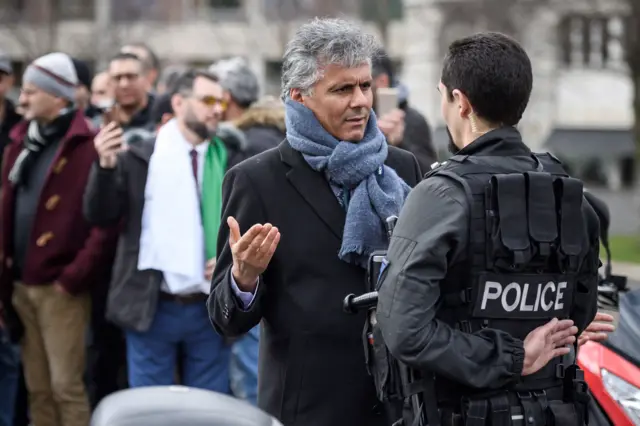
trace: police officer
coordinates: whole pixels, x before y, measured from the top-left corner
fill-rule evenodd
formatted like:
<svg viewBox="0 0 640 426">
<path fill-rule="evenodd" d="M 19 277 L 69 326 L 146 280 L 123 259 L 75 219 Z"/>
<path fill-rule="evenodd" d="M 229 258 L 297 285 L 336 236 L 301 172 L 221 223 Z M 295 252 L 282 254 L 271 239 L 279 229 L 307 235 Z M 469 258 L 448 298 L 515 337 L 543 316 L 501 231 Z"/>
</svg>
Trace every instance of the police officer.
<svg viewBox="0 0 640 426">
<path fill-rule="evenodd" d="M 408 197 L 395 228 L 379 284 L 377 319 L 384 341 L 393 356 L 416 372 L 414 381 L 405 387 L 407 395 L 420 393 L 429 425 L 443 424 L 490 425 L 552 425 L 575 426 L 585 424 L 586 389 L 576 364 L 564 368 L 561 356 L 568 353 L 578 331 L 583 331 L 596 314 L 599 257 L 598 218 L 583 197 L 582 182 L 567 176 L 560 163 L 548 154 L 535 155 L 526 147 L 516 127 L 524 112 L 532 89 L 532 68 L 528 56 L 517 42 L 499 33 L 481 33 L 452 43 L 445 58 L 439 87 L 442 111 L 455 156 L 433 169 Z"/>
</svg>

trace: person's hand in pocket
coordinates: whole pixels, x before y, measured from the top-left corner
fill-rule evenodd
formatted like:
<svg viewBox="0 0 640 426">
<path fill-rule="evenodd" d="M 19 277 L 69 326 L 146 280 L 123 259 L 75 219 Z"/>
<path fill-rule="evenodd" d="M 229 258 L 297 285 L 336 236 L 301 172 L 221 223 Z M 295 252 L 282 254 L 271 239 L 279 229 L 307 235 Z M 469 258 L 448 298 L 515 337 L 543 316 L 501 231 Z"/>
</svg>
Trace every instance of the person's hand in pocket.
<svg viewBox="0 0 640 426">
<path fill-rule="evenodd" d="M 216 260 L 217 259 L 213 258 L 208 260 L 205 266 L 205 278 L 207 281 L 211 281 L 212 279 L 216 263 Z"/>
</svg>

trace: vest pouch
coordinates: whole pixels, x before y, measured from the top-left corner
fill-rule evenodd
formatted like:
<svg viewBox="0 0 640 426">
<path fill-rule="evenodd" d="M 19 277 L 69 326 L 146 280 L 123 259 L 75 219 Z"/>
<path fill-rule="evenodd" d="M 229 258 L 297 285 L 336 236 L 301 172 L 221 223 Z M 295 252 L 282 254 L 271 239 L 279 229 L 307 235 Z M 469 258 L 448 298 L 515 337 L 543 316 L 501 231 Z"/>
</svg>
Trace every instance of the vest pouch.
<svg viewBox="0 0 640 426">
<path fill-rule="evenodd" d="M 546 414 L 547 418 L 547 426 L 585 426 L 585 420 L 581 411 L 577 408 L 575 404 L 570 402 L 569 403 L 561 401 L 549 401 Z"/>
<path fill-rule="evenodd" d="M 554 178 L 550 173 L 532 172 L 525 173 L 528 190 L 528 220 L 529 232 L 533 245 L 533 255 L 538 264 L 543 267 L 548 264 L 550 256 L 556 252 L 556 240 L 558 239 L 557 212 L 556 199 L 554 189 Z"/>
<path fill-rule="evenodd" d="M 495 268 L 505 271 L 515 271 L 520 270 L 529 263 L 532 257 L 527 216 L 526 183 L 524 174 L 508 174 L 506 175 L 494 175 L 490 181 L 488 201 L 489 211 L 490 233 L 488 237 L 491 265 L 486 265 L 491 269 Z"/>
</svg>

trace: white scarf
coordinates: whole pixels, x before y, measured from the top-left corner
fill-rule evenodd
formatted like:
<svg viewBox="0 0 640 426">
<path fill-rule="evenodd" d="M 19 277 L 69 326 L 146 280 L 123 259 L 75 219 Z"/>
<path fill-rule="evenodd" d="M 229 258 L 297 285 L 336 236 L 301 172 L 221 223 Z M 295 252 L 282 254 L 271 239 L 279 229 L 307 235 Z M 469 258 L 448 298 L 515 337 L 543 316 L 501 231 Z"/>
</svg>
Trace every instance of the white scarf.
<svg viewBox="0 0 640 426">
<path fill-rule="evenodd" d="M 172 119 L 159 130 L 150 162 L 145 190 L 145 199 L 143 211 L 138 270 L 152 269 L 162 271 L 166 282 L 171 292 L 175 294 L 182 293 L 194 287 L 203 285 L 205 270 L 204 234 L 200 218 L 200 210 L 198 194 L 192 171 L 189 153 L 185 148 L 186 141 L 180 131 L 176 120 Z"/>
</svg>

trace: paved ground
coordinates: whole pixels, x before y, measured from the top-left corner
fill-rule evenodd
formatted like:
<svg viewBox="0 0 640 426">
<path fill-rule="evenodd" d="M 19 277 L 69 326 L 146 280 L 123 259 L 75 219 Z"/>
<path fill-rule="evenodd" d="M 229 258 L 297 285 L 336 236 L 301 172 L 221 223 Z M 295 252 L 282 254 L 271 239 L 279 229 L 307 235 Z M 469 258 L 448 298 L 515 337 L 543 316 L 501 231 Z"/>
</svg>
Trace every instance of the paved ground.
<svg viewBox="0 0 640 426">
<path fill-rule="evenodd" d="M 611 215 L 610 235 L 636 234 L 640 233 L 640 189 L 627 190 L 621 191 L 612 191 L 604 188 L 592 187 L 587 187 L 588 190 L 601 199 L 608 205 Z"/>
</svg>

